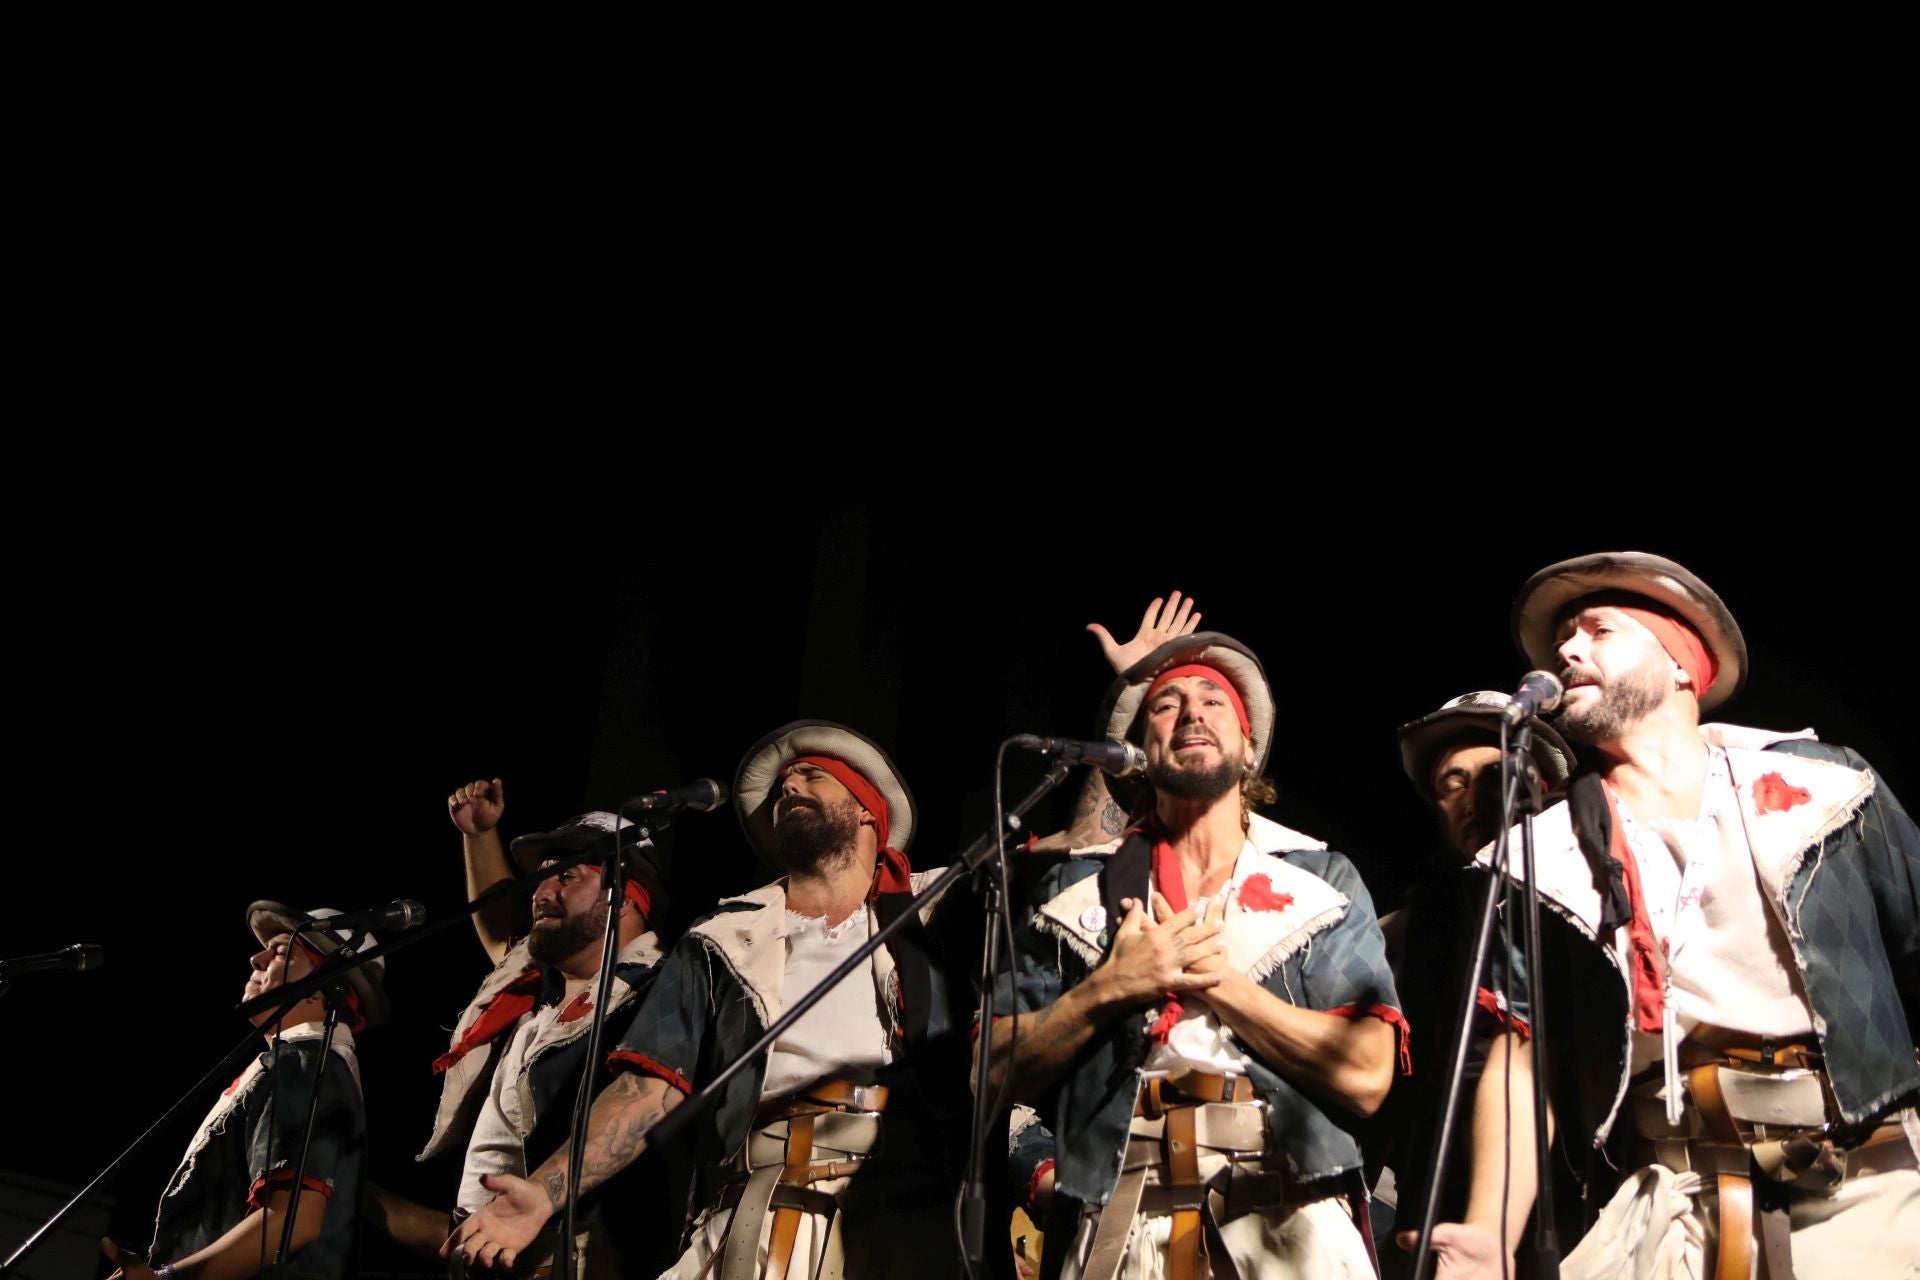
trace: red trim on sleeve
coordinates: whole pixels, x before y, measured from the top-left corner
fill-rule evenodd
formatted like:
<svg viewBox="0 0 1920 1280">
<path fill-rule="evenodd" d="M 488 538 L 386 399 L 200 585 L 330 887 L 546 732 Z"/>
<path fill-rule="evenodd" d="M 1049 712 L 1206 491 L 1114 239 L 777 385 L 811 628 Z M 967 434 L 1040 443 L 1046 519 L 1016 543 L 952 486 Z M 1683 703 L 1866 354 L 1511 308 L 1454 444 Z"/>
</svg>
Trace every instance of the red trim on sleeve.
<svg viewBox="0 0 1920 1280">
<path fill-rule="evenodd" d="M 1048 1173 L 1054 1170 L 1056 1162 L 1054 1158 L 1047 1158 L 1038 1165 L 1028 1184 L 1026 1199 L 1026 1207 L 1031 1215 L 1035 1208 L 1035 1199 L 1038 1193 L 1041 1181 Z"/>
<path fill-rule="evenodd" d="M 1355 1019 L 1362 1017 L 1375 1017 L 1387 1023 L 1396 1032 L 1397 1054 L 1397 1064 L 1401 1075 L 1408 1076 L 1412 1074 L 1412 1062 L 1410 1050 L 1410 1026 L 1401 1011 L 1396 1008 L 1376 1003 L 1363 1006 L 1343 1005 L 1320 1011 L 1328 1014 Z"/>
<path fill-rule="evenodd" d="M 1509 1027 L 1519 1035 L 1522 1040 L 1531 1040 L 1531 1028 L 1527 1021 L 1510 1014 L 1503 1005 L 1499 996 L 1487 988 L 1481 988 L 1478 993 L 1477 1003 L 1481 1010 L 1492 1017 L 1503 1026 Z"/>
<path fill-rule="evenodd" d="M 250 1208 L 262 1210 L 265 1206 L 260 1194 L 264 1188 L 290 1186 L 294 1176 L 292 1170 L 282 1170 L 257 1180 L 249 1190 L 247 1203 Z M 309 1176 L 303 1176 L 300 1183 L 304 1189 L 330 1199 L 333 1189 L 331 1184 Z"/>
<path fill-rule="evenodd" d="M 639 1053 L 624 1049 L 616 1049 L 609 1053 L 607 1063 L 610 1071 L 637 1070 L 661 1079 L 684 1094 L 690 1096 L 694 1091 L 693 1086 L 680 1074 Z"/>
</svg>

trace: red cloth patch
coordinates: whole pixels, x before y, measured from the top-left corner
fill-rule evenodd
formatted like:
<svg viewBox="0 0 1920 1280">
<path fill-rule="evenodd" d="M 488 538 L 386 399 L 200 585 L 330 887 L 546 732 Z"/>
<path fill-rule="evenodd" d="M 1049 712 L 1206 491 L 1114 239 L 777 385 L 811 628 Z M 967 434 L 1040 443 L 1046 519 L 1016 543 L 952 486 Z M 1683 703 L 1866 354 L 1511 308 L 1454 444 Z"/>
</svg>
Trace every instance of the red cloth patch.
<svg viewBox="0 0 1920 1280">
<path fill-rule="evenodd" d="M 1243 910 L 1280 912 L 1286 910 L 1294 901 L 1292 895 L 1274 891 L 1269 877 L 1264 873 L 1249 877 L 1242 885 L 1238 895 L 1238 903 Z"/>
<path fill-rule="evenodd" d="M 482 1044 L 488 1043 L 508 1031 L 527 1013 L 533 1009 L 542 980 L 541 972 L 531 965 L 493 997 L 456 1045 L 432 1063 L 432 1072 L 442 1074 L 472 1050 Z"/>
<path fill-rule="evenodd" d="M 1757 812 L 1762 815 L 1773 812 L 1780 812 L 1810 802 L 1812 798 L 1809 791 L 1786 782 L 1778 771 L 1761 776 L 1753 785 L 1753 795 Z"/>
<path fill-rule="evenodd" d="M 556 1019 L 560 1023 L 568 1023 L 579 1019 L 591 1013 L 593 1008 L 590 991 L 581 991 L 561 1012 Z"/>
<path fill-rule="evenodd" d="M 223 1096 L 232 1096 L 245 1077 L 245 1070 L 235 1077 L 233 1081 L 223 1091 Z"/>
</svg>

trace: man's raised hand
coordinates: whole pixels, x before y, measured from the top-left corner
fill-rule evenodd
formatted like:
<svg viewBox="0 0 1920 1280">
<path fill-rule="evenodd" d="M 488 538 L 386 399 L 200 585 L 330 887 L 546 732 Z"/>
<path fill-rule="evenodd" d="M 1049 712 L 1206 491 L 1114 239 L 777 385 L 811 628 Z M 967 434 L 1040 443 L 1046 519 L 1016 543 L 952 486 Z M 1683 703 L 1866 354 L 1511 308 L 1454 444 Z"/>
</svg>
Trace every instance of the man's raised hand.
<svg viewBox="0 0 1920 1280">
<path fill-rule="evenodd" d="M 1157 596 L 1147 607 L 1138 630 L 1132 639 L 1121 645 L 1101 623 L 1089 623 L 1085 629 L 1096 636 L 1108 661 L 1116 673 L 1123 673 L 1161 645 L 1172 639 L 1192 634 L 1203 616 L 1194 609 L 1194 600 L 1175 589 L 1164 601 Z"/>
<path fill-rule="evenodd" d="M 475 780 L 458 789 L 448 797 L 449 815 L 455 826 L 464 834 L 470 836 L 493 830 L 500 820 L 504 810 L 504 789 L 500 778 L 489 780 Z"/>
</svg>

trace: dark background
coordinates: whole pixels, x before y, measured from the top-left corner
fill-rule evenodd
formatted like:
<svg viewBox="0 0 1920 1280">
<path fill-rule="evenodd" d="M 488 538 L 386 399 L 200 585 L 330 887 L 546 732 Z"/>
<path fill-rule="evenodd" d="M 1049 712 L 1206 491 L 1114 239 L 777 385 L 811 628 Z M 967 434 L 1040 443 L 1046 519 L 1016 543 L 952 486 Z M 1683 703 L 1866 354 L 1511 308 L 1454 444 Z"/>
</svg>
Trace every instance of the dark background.
<svg viewBox="0 0 1920 1280">
<path fill-rule="evenodd" d="M 651 503 L 592 474 L 534 481 L 495 457 L 491 474 L 525 489 L 477 503 L 458 481 L 282 500 L 270 482 L 215 504 L 150 507 L 113 542 L 81 546 L 45 528 L 18 544 L 11 863 L 1 954 L 16 956 L 92 940 L 109 953 L 99 974 L 30 976 L 0 999 L 5 1094 L 20 1114 L 0 1139 L 0 1168 L 78 1186 L 167 1106 L 243 1029 L 232 1015 L 254 947 L 242 911 L 256 897 L 350 909 L 413 896 L 444 917 L 463 898 L 458 836 L 445 817 L 445 794 L 475 776 L 505 779 L 509 836 L 698 775 L 731 780 L 743 747 L 787 719 L 829 717 L 861 728 L 892 751 L 920 802 L 915 865 L 936 866 L 987 822 L 994 742 L 1012 731 L 1087 736 L 1109 673 L 1084 625 L 1097 618 L 1125 639 L 1150 598 L 1177 586 L 1265 660 L 1281 713 L 1270 768 L 1283 794 L 1274 816 L 1353 855 L 1384 909 L 1433 840 L 1429 819 L 1398 769 L 1393 728 L 1469 688 L 1510 689 L 1525 667 L 1509 641 L 1508 606 L 1519 583 L 1548 561 L 1627 546 L 1674 556 L 1716 587 L 1743 624 L 1754 661 L 1749 687 L 1721 718 L 1821 735 L 1860 748 L 1899 793 L 1920 791 L 1904 738 L 1915 704 L 1898 671 L 1911 576 L 1901 510 L 1827 488 L 1819 517 L 1763 511 L 1804 465 L 1785 459 L 1765 491 L 1676 514 L 1616 475 L 1635 500 L 1576 486 L 1557 505 L 1515 500 L 1511 550 L 1494 545 L 1491 490 L 1444 480 L 1393 494 L 1345 466 L 1287 472 L 1285 448 L 1140 463 L 1114 497 L 1094 506 L 981 477 L 979 503 L 950 488 L 913 489 L 827 431 L 793 428 L 771 461 L 784 486 L 747 492 L 707 470 L 673 474 Z M 426 1070 L 487 963 L 464 927 L 394 959 L 389 983 L 397 1024 L 361 1038 L 376 1179 L 429 1201 L 449 1198 L 455 1171 L 411 1162 L 429 1128 L 437 1081 Z M 730 813 L 686 819 L 676 839 L 676 889 L 685 908 L 764 882 Z M 203 1100 L 115 1182 L 114 1235 L 144 1246 L 158 1193 L 204 1107 Z"/>
</svg>

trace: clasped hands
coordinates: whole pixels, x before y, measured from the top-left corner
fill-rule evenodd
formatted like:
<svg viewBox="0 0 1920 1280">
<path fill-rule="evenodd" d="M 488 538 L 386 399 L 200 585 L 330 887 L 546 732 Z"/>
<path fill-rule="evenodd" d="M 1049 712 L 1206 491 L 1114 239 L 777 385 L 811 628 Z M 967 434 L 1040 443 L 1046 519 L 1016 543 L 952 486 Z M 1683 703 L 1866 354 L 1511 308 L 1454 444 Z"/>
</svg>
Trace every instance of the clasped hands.
<svg viewBox="0 0 1920 1280">
<path fill-rule="evenodd" d="M 1176 913 L 1160 892 L 1151 893 L 1151 911 L 1140 899 L 1123 898 L 1120 905 L 1126 913 L 1114 935 L 1110 957 L 1100 971 L 1116 1003 L 1147 1005 L 1164 999 L 1167 994 L 1192 995 L 1205 1002 L 1209 990 L 1238 975 L 1227 965 L 1222 935 L 1225 907 L 1224 892 L 1208 903 L 1204 917 L 1191 906 Z"/>
</svg>

